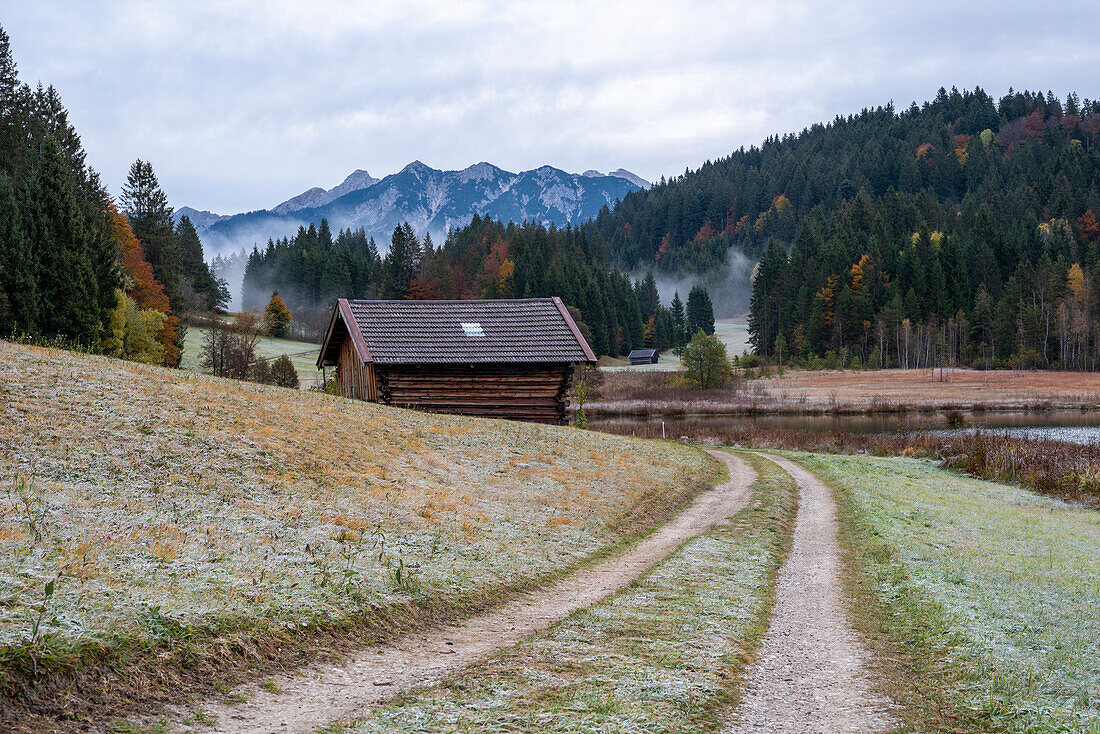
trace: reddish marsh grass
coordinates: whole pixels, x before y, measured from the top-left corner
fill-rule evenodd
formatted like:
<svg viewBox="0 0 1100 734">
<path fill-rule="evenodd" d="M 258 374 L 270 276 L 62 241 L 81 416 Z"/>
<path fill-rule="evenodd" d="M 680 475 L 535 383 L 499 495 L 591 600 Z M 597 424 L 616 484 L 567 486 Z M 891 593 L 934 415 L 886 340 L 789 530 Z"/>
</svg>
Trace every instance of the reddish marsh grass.
<svg viewBox="0 0 1100 734">
<path fill-rule="evenodd" d="M 590 392 L 586 410 L 589 415 L 651 415 L 791 413 L 836 414 L 930 412 L 989 410 L 1020 411 L 1063 409 L 1095 409 L 1100 397 L 1100 373 L 1083 373 L 947 370 L 943 379 L 927 370 L 802 371 L 762 368 L 739 374 L 729 387 L 712 390 L 695 390 L 682 387 L 682 372 L 626 371 L 604 372 L 603 385 Z"/>
</svg>

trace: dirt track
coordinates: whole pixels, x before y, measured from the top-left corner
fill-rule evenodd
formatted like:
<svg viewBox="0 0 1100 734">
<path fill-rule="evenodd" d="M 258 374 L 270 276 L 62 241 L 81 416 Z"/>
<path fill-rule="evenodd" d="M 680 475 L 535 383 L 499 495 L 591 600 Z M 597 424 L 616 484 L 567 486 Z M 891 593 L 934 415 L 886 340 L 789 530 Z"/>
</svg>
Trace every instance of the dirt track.
<svg viewBox="0 0 1100 734">
<path fill-rule="evenodd" d="M 737 734 L 774 733 L 827 733 L 883 731 L 893 727 L 889 702 L 875 692 L 866 665 L 869 654 L 848 623 L 840 594 L 840 553 L 837 537 L 836 508 L 829 489 L 806 471 L 787 459 L 764 455 L 789 473 L 800 485 L 800 504 L 791 553 L 780 572 L 771 622 L 755 663 L 749 668 L 742 702 L 726 731 Z"/>
<path fill-rule="evenodd" d="M 273 681 L 279 693 L 251 684 L 233 693 L 248 702 L 234 706 L 217 700 L 200 703 L 196 708 L 217 719 L 212 727 L 177 725 L 176 730 L 219 732 L 308 732 L 337 721 L 352 719 L 409 688 L 437 681 L 459 669 L 546 628 L 582 608 L 588 607 L 619 591 L 690 538 L 704 532 L 746 506 L 755 474 L 742 460 L 727 453 L 710 452 L 728 465 L 731 480 L 700 495 L 689 507 L 671 521 L 621 555 L 536 592 L 519 597 L 496 611 L 469 619 L 465 624 L 407 636 L 392 644 L 364 649 L 341 665 L 317 665 L 293 675 L 276 676 Z M 191 712 L 181 712 L 181 720 Z"/>
</svg>

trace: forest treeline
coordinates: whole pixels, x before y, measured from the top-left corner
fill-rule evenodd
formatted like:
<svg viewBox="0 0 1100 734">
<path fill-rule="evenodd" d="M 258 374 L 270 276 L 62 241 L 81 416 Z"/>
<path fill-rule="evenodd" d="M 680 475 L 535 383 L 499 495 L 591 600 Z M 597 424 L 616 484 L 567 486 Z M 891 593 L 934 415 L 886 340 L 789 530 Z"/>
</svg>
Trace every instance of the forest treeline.
<svg viewBox="0 0 1100 734">
<path fill-rule="evenodd" d="M 20 82 L 6 32 L 0 27 L 0 336 L 56 340 L 90 350 L 150 363 L 179 364 L 183 332 L 179 317 L 191 309 L 209 310 L 225 303 L 229 293 L 205 265 L 200 240 L 186 217 L 173 227 L 170 208 L 150 165 L 140 160 L 133 165 L 120 202 L 115 202 L 86 161 L 82 144 L 54 87 L 38 84 L 35 88 Z"/>
<path fill-rule="evenodd" d="M 532 223 L 507 224 L 476 216 L 468 226 L 452 231 L 439 247 L 427 236 L 420 240 L 407 222 L 395 228 L 385 257 L 380 257 L 376 243 L 361 230 L 342 230 L 333 235 L 326 221 L 299 230 L 295 237 L 269 241 L 265 249 L 253 248 L 244 276 L 244 308 L 261 308 L 276 289 L 301 323 L 303 319 L 327 325 L 327 312 L 336 298 L 441 299 L 560 297 L 575 312 L 581 327 L 596 353 L 617 356 L 642 347 L 668 348 L 682 346 L 699 327 L 711 334 L 714 329 L 713 309 L 706 291 L 698 287 L 691 290 L 685 303 L 677 294 L 668 307 L 662 306 L 652 272 L 635 282 L 608 265 L 600 236 L 587 228 L 559 228 Z"/>
<path fill-rule="evenodd" d="M 1097 219 L 1100 214 L 1100 103 L 1071 94 L 1062 101 L 1050 93 L 1010 92 L 998 101 L 981 91 L 941 90 L 933 101 L 898 112 L 891 104 L 777 138 L 628 196 L 612 211 L 603 211 L 592 226 L 604 238 L 611 261 L 626 267 L 653 266 L 659 270 L 703 272 L 722 269 L 731 249 L 761 260 L 752 278 L 751 331 L 755 351 L 768 357 L 819 365 L 920 366 L 947 364 L 1095 369 L 1100 351 L 1100 249 Z"/>
</svg>

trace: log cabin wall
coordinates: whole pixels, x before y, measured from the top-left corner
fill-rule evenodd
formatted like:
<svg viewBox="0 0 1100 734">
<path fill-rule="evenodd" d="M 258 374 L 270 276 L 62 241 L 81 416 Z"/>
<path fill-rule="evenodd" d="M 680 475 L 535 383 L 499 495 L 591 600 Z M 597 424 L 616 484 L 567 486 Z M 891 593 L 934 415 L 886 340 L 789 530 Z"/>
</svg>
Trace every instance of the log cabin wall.
<svg viewBox="0 0 1100 734">
<path fill-rule="evenodd" d="M 347 338 L 343 340 L 338 359 L 336 380 L 342 396 L 370 401 L 378 401 L 377 383 L 375 377 L 375 366 L 371 363 L 363 364 L 356 351 L 352 339 Z"/>
<path fill-rule="evenodd" d="M 435 412 L 562 424 L 566 419 L 566 397 L 573 371 L 572 364 L 495 364 L 449 365 L 418 364 L 414 365 L 377 365 L 378 400 L 385 403 Z"/>
</svg>

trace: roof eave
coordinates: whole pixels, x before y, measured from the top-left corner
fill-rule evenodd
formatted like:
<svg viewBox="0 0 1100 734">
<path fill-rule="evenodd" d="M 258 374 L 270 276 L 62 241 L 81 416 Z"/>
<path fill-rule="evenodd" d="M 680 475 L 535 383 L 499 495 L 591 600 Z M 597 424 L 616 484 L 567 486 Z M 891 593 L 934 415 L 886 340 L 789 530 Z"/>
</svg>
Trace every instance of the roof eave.
<svg viewBox="0 0 1100 734">
<path fill-rule="evenodd" d="M 586 359 L 585 361 L 589 363 L 597 363 L 597 358 L 579 330 L 560 297 L 555 296 L 551 298 L 562 316 L 585 355 Z"/>
<path fill-rule="evenodd" d="M 348 299 L 340 298 L 337 302 L 337 306 L 334 310 L 325 336 L 317 362 L 318 370 L 324 366 L 331 366 L 336 363 L 326 360 L 326 355 L 329 349 L 336 323 L 338 318 L 344 322 L 348 337 L 352 339 L 353 346 L 362 363 L 365 364 L 372 361 L 371 355 L 349 305 Z"/>
<path fill-rule="evenodd" d="M 358 323 L 351 309 L 348 299 L 340 298 L 338 301 L 338 308 L 345 323 L 349 335 L 352 339 L 354 347 L 362 363 L 365 364 L 372 361 L 372 358 Z"/>
</svg>

